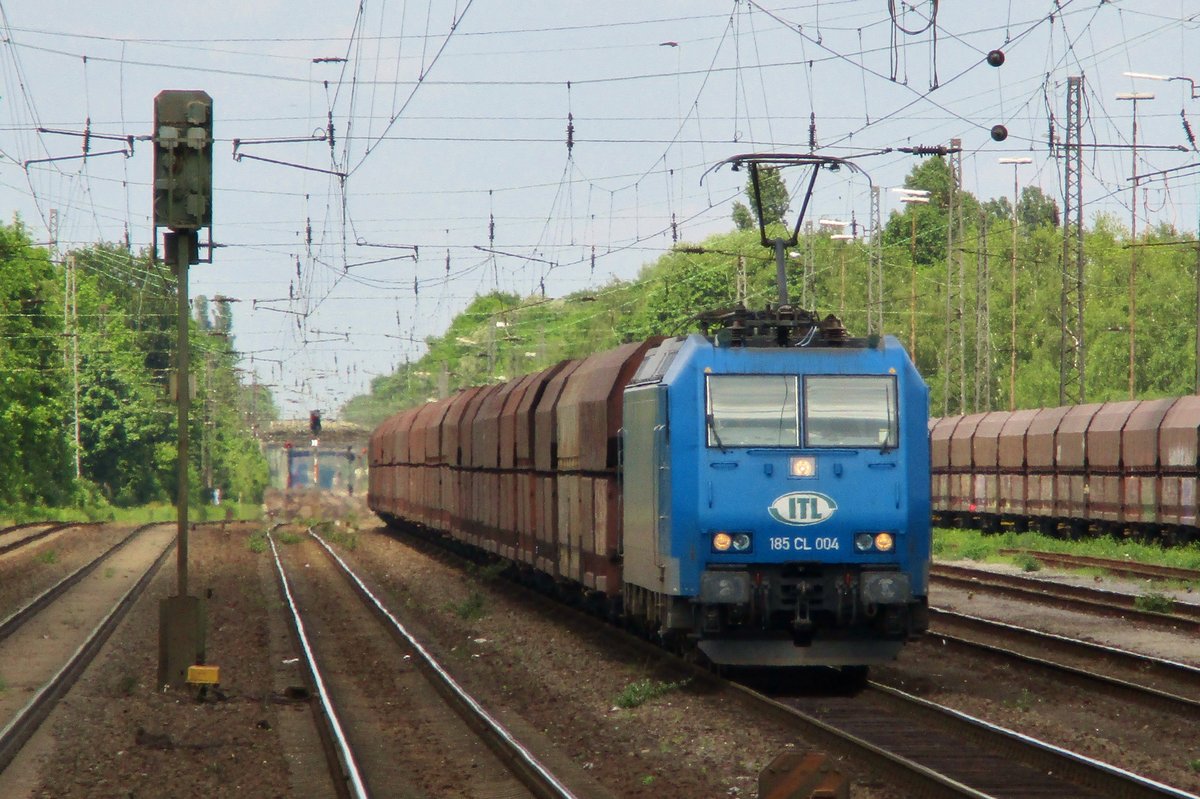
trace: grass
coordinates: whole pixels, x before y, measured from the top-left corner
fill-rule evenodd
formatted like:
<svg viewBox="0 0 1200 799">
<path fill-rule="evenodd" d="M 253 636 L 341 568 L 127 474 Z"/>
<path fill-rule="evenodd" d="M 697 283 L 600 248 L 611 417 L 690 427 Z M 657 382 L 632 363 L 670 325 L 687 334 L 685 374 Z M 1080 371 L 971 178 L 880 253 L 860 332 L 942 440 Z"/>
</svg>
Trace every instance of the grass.
<svg viewBox="0 0 1200 799">
<path fill-rule="evenodd" d="M 266 535 L 264 531 L 258 531 L 248 536 L 246 545 L 249 550 L 255 553 L 262 553 L 266 551 L 268 547 L 268 543 Z"/>
<path fill-rule="evenodd" d="M 1126 540 L 1118 540 L 1105 536 L 1097 536 L 1077 541 L 1069 541 L 1032 532 L 1005 531 L 994 535 L 984 535 L 978 530 L 935 528 L 933 535 L 933 555 L 940 560 L 966 559 L 1000 563 L 1012 563 L 1024 569 L 1026 556 L 1007 556 L 998 554 L 1001 548 L 1018 548 L 1126 560 L 1200 570 L 1200 543 L 1166 549 L 1154 545 Z"/>
<path fill-rule="evenodd" d="M 56 563 L 58 560 L 57 552 L 53 549 L 48 549 L 38 553 L 35 557 L 36 560 L 44 564 L 50 565 Z"/>
<path fill-rule="evenodd" d="M 287 545 L 293 545 L 298 543 L 301 541 L 301 537 L 297 534 L 292 532 L 281 532 L 276 535 L 277 540 L 282 544 Z"/>
<path fill-rule="evenodd" d="M 1200 758 L 1196 759 L 1189 760 L 1188 766 L 1193 772 L 1200 773 Z"/>
<path fill-rule="evenodd" d="M 1034 703 L 1034 697 L 1028 689 L 1023 688 L 1018 696 L 1003 703 L 1027 713 L 1032 707 Z"/>
<path fill-rule="evenodd" d="M 1173 611 L 1174 602 L 1170 597 L 1158 592 L 1151 591 L 1136 597 L 1134 603 L 1136 609 L 1149 612 L 1168 614 Z"/>
<path fill-rule="evenodd" d="M 50 519 L 60 519 L 64 521 L 108 521 L 135 524 L 174 521 L 177 517 L 177 510 L 174 505 L 162 503 L 152 503 L 146 505 L 127 508 L 109 506 L 97 507 L 61 507 L 27 506 L 0 509 L 0 517 L 9 524 Z M 204 504 L 189 505 L 189 521 L 225 520 L 227 510 L 232 512 L 232 520 L 257 520 L 261 518 L 261 506 L 255 503 L 224 502 L 219 506 Z"/>
<path fill-rule="evenodd" d="M 486 603 L 484 595 L 478 591 L 472 590 L 466 599 L 457 603 L 451 603 L 448 607 L 452 612 L 465 621 L 474 621 L 486 617 Z"/>
<path fill-rule="evenodd" d="M 615 702 L 616 706 L 628 709 L 640 706 L 646 702 L 682 688 L 688 684 L 688 680 L 672 682 L 656 681 L 648 679 L 643 679 L 630 684 L 616 697 Z"/>
<path fill-rule="evenodd" d="M 356 549 L 358 539 L 356 534 L 338 530 L 336 530 L 328 535 L 328 540 L 334 545 L 349 551 Z"/>
</svg>

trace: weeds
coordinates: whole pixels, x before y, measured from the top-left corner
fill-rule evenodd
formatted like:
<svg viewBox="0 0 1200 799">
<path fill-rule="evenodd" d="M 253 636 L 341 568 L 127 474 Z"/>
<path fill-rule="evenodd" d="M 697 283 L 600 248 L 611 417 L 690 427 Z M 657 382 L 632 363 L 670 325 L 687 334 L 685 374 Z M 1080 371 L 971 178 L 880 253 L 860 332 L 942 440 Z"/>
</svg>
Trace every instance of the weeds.
<svg viewBox="0 0 1200 799">
<path fill-rule="evenodd" d="M 473 567 L 472 571 L 481 581 L 488 582 L 496 580 L 508 567 L 508 563 L 502 560 L 498 560 L 494 562 L 481 567 Z"/>
<path fill-rule="evenodd" d="M 1040 571 L 1042 567 L 1041 562 L 1036 557 L 1024 553 L 1013 557 L 1015 564 L 1025 572 L 1033 572 Z"/>
<path fill-rule="evenodd" d="M 357 545 L 357 536 L 352 533 L 340 531 L 334 531 L 328 535 L 329 540 L 332 544 L 349 551 L 355 550 Z"/>
<path fill-rule="evenodd" d="M 673 682 L 653 681 L 648 678 L 629 684 L 615 699 L 616 706 L 627 709 L 637 707 L 651 700 L 670 692 L 683 688 L 690 681 L 686 680 Z"/>
<path fill-rule="evenodd" d="M 1163 594 L 1153 591 L 1141 595 L 1135 598 L 1134 602 L 1135 608 L 1142 611 L 1166 614 L 1172 613 L 1174 603 L 1171 598 Z"/>
<path fill-rule="evenodd" d="M 136 676 L 131 674 L 125 674 L 116 682 L 116 695 L 125 697 L 132 696 L 136 689 L 138 680 Z"/>
<path fill-rule="evenodd" d="M 1189 761 L 1188 766 L 1193 772 L 1200 773 L 1200 759 L 1193 759 Z"/>
<path fill-rule="evenodd" d="M 461 602 L 449 604 L 449 609 L 465 621 L 473 621 L 481 619 L 486 615 L 486 605 L 484 595 L 478 591 L 472 590 L 467 598 Z"/>
<path fill-rule="evenodd" d="M 268 547 L 267 538 L 265 532 L 259 531 L 250 535 L 247 540 L 247 547 L 251 552 L 258 553 L 262 553 L 266 551 Z"/>
<path fill-rule="evenodd" d="M 56 563 L 58 560 L 57 552 L 53 549 L 49 549 L 38 553 L 35 557 L 36 560 L 44 564 L 50 565 Z"/>
<path fill-rule="evenodd" d="M 1034 698 L 1029 690 L 1023 688 L 1018 696 L 1009 702 L 1004 703 L 1023 712 L 1028 712 L 1032 707 L 1034 703 Z"/>
<path fill-rule="evenodd" d="M 293 545 L 298 543 L 301 541 L 301 537 L 295 533 L 291 532 L 281 532 L 276 535 L 278 541 L 282 544 L 287 545 Z"/>
</svg>

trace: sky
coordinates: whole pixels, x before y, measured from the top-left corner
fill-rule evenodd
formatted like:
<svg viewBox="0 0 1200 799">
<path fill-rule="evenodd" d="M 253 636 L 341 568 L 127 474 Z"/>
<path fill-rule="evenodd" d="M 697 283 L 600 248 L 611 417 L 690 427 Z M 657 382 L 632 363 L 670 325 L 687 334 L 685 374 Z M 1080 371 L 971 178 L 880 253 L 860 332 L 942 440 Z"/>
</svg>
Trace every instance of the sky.
<svg viewBox="0 0 1200 799">
<path fill-rule="evenodd" d="M 732 202 L 741 198 L 744 174 L 713 166 L 735 154 L 810 151 L 856 160 L 868 176 L 823 172 L 807 218 L 853 219 L 869 227 L 871 184 L 881 188 L 883 218 L 902 207 L 894 191 L 918 161 L 894 148 L 962 140 L 963 187 L 982 199 L 1011 195 L 1014 177 L 1060 199 L 1063 164 L 1047 141 L 1052 124 L 1062 141 L 1067 76 L 1084 76 L 1084 143 L 1084 182 L 1085 224 L 1106 213 L 1125 225 L 1131 221 L 1134 112 L 1137 108 L 1138 174 L 1170 170 L 1140 186 L 1137 226 L 1165 222 L 1192 236 L 1197 226 L 1200 168 L 1186 127 L 1200 126 L 1200 107 L 1190 80 L 1158 81 L 1123 75 L 1131 72 L 1200 79 L 1200 0 L 1001 0 L 986 3 L 883 0 L 689 0 L 513 3 L 494 0 L 214 0 L 201 4 L 159 0 L 0 0 L 0 212 L 24 221 L 35 241 L 50 245 L 55 217 L 59 255 L 103 240 L 140 249 L 152 246 L 151 142 L 138 139 L 129 155 L 120 137 L 151 134 L 154 96 L 164 89 L 202 89 L 214 102 L 213 260 L 190 269 L 190 294 L 234 297 L 234 334 L 242 368 L 272 390 L 286 418 L 323 408 L 328 418 L 376 377 L 422 356 L 426 337 L 438 335 L 478 293 L 498 290 L 556 297 L 630 279 L 678 241 L 694 242 L 731 229 Z M 1156 95 L 1133 103 L 1116 95 L 1134 91 Z M 151 270 L 133 278 L 161 282 L 167 272 Z M 1032 158 L 1028 166 L 1000 165 L 998 158 Z M 1005 54 L 999 68 L 986 62 L 992 49 Z M 1007 127 L 1007 140 L 992 140 L 994 125 Z"/>
</svg>

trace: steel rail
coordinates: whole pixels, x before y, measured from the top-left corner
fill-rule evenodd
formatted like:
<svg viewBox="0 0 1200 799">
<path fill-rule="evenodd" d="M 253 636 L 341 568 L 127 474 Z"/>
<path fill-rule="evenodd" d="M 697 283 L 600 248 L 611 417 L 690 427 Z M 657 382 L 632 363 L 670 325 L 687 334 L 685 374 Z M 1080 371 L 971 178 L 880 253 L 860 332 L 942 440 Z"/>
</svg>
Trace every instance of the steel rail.
<svg viewBox="0 0 1200 799">
<path fill-rule="evenodd" d="M 175 546 L 173 538 L 137 582 L 131 587 L 96 626 L 63 667 L 44 685 L 31 698 L 0 732 L 0 772 L 6 768 L 49 715 L 57 703 L 70 689 L 87 668 L 132 606 L 140 596 Z"/>
<path fill-rule="evenodd" d="M 989 742 L 988 748 L 992 751 L 1032 751 L 1038 753 L 1038 759 L 1054 764 L 1050 773 L 1066 776 L 1071 782 L 1113 795 L 1124 797 L 1171 797 L 1175 799 L 1198 799 L 1195 795 L 1150 779 L 1097 759 L 1088 757 L 1038 739 L 879 683 L 871 682 L 870 689 L 890 698 L 906 708 L 912 708 L 930 718 L 936 718 L 961 730 L 966 737 L 982 733 Z M 1108 787 L 1115 789 L 1112 794 L 1106 792 Z"/>
<path fill-rule="evenodd" d="M 1000 630 L 1003 634 L 1021 636 L 1045 646 L 1054 646 L 1060 648 L 1073 648 L 1086 657 L 1105 657 L 1121 661 L 1130 667 L 1143 671 L 1153 670 L 1165 677 L 1191 682 L 1200 687 L 1200 667 L 1168 659 L 1127 650 L 1112 646 L 1021 626 L 1010 623 L 938 608 L 930 607 L 931 619 L 943 618 L 984 631 Z"/>
<path fill-rule="evenodd" d="M 820 745 L 865 762 L 872 768 L 900 782 L 918 797 L 952 797 L 971 799 L 993 799 L 991 795 L 975 789 L 917 761 L 894 752 L 802 711 L 739 683 L 722 681 L 723 685 L 741 696 L 744 701 L 758 708 L 765 708 L 790 726 L 800 725 L 805 737 Z"/>
<path fill-rule="evenodd" d="M 929 636 L 959 649 L 981 653 L 1005 661 L 1015 661 L 1023 667 L 1039 669 L 1069 678 L 1078 685 L 1087 688 L 1099 686 L 1110 692 L 1142 705 L 1152 705 L 1169 712 L 1183 714 L 1190 720 L 1200 717 L 1200 700 L 1176 694 L 1146 685 L 1040 657 L 982 641 L 966 638 L 936 629 L 929 632 Z M 941 616 L 941 612 L 931 607 L 931 618 L 936 619 Z M 1118 650 L 1125 656 L 1138 657 L 1134 654 Z M 1098 656 L 1107 657 L 1109 653 L 1101 650 Z M 995 634 L 1004 635 L 1004 631 L 998 630 Z"/>
<path fill-rule="evenodd" d="M 100 522 L 55 522 L 47 529 L 12 542 L 0 545 L 0 555 L 2 555 L 25 546 L 29 544 L 71 527 L 98 526 Z M 36 526 L 34 523 L 26 526 Z"/>
<path fill-rule="evenodd" d="M 310 528 L 309 534 L 335 562 L 359 595 L 388 626 L 390 631 L 415 651 L 424 670 L 441 687 L 443 695 L 452 699 L 452 706 L 474 727 L 485 732 L 484 739 L 508 763 L 512 764 L 517 777 L 538 796 L 547 799 L 577 799 L 576 794 L 557 777 L 491 713 L 462 687 L 458 682 L 386 607 L 323 538 Z"/>
<path fill-rule="evenodd" d="M 99 564 L 146 530 L 161 523 L 148 523 L 135 528 L 131 533 L 79 569 L 63 578 L 57 583 L 0 622 L 0 641 L 4 640 L 23 625 L 27 620 L 35 615 L 97 568 Z"/>
<path fill-rule="evenodd" d="M 1046 564 L 1078 568 L 1099 568 L 1114 574 L 1139 578 L 1172 579 L 1191 581 L 1200 581 L 1200 570 L 1121 560 L 1120 559 L 1012 548 L 1003 548 L 998 551 L 1003 555 L 1028 555 Z"/>
<path fill-rule="evenodd" d="M 1128 594 L 1074 585 L 1066 585 L 1038 579 L 936 563 L 931 569 L 931 576 L 934 580 L 966 590 L 981 590 L 1025 600 L 1053 604 L 1060 607 L 1113 617 L 1124 618 L 1163 628 L 1191 631 L 1200 630 L 1200 605 L 1175 602 L 1170 614 L 1141 610 L 1134 607 L 1137 597 Z"/>
<path fill-rule="evenodd" d="M 0 529 L 0 537 L 23 529 L 36 526 L 62 524 L 62 520 L 45 520 L 41 521 L 24 522 L 1 528 Z"/>
<path fill-rule="evenodd" d="M 348 789 L 356 799 L 365 799 L 369 796 L 354 754 L 327 689 L 305 630 L 300 611 L 296 604 L 272 534 L 268 530 L 267 539 L 270 544 L 285 601 L 290 612 L 291 622 L 300 644 L 305 666 L 317 697 L 321 714 L 325 720 L 328 734 L 331 738 L 334 752 L 342 773 L 343 788 Z"/>
</svg>

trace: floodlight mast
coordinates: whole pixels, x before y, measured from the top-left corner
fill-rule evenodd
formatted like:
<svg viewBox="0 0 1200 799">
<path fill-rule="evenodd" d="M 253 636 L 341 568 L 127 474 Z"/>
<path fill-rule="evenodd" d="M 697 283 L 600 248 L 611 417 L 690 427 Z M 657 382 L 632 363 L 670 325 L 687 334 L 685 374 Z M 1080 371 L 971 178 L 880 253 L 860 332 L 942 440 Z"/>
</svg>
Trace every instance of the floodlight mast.
<svg viewBox="0 0 1200 799">
<path fill-rule="evenodd" d="M 777 289 L 781 308 L 790 305 L 786 277 L 786 259 L 787 249 L 798 244 L 798 237 L 812 194 L 818 173 L 821 168 L 836 170 L 844 166 L 870 179 L 866 172 L 856 164 L 841 158 L 811 154 L 763 153 L 737 155 L 718 163 L 713 169 L 728 163 L 735 172 L 743 166 L 749 166 L 755 203 L 757 208 L 761 243 L 764 247 L 773 248 L 777 267 Z M 786 239 L 779 237 L 768 239 L 766 231 L 759 177 L 759 166 L 779 168 L 794 166 L 808 166 L 812 168 L 802 204 L 790 237 Z"/>
</svg>

